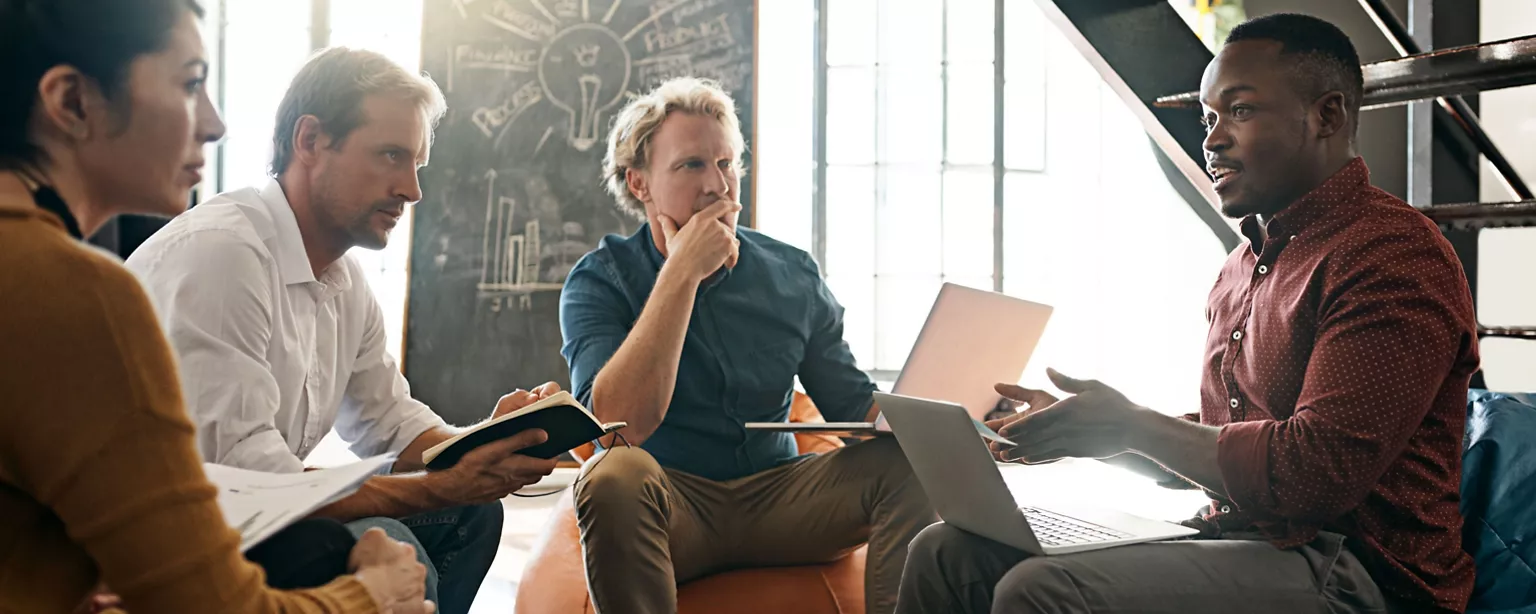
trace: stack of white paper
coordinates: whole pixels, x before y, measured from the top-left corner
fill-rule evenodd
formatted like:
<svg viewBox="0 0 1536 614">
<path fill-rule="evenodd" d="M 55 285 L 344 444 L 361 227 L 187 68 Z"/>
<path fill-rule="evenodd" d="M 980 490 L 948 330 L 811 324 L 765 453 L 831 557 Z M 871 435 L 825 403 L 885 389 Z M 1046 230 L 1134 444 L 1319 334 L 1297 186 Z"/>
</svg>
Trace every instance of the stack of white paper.
<svg viewBox="0 0 1536 614">
<path fill-rule="evenodd" d="M 296 473 L 267 473 L 205 463 L 205 473 L 218 489 L 218 502 L 227 522 L 241 534 L 241 548 L 243 552 L 327 504 L 351 494 L 368 478 L 394 461 L 395 454 L 385 454 L 334 468 Z"/>
</svg>

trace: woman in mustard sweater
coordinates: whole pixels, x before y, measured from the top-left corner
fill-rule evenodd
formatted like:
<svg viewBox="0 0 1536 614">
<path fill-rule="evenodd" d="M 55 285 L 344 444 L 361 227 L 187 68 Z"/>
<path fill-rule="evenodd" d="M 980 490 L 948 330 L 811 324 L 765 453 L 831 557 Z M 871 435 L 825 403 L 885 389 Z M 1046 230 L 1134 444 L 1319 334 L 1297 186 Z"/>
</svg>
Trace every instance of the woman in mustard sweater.
<svg viewBox="0 0 1536 614">
<path fill-rule="evenodd" d="M 208 69 L 197 24 L 202 11 L 193 0 L 0 0 L 0 612 L 70 612 L 103 582 L 132 612 L 431 612 L 423 598 L 425 570 L 408 547 L 377 532 L 364 535 L 350 555 L 352 573 L 317 588 L 288 592 L 269 589 L 259 568 L 241 557 L 238 534 L 224 523 L 194 445 L 194 428 L 185 414 L 172 357 L 143 291 L 117 260 L 80 242 L 116 214 L 131 212 L 173 215 L 184 209 L 192 186 L 201 181 L 202 147 L 220 137 L 224 129 L 202 85 Z"/>
</svg>

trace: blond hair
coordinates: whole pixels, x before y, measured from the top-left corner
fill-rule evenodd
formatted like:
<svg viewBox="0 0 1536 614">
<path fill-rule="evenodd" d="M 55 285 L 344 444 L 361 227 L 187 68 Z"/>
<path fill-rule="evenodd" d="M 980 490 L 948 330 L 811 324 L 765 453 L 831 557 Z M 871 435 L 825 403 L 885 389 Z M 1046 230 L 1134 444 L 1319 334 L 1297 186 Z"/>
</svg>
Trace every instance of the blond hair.
<svg viewBox="0 0 1536 614">
<path fill-rule="evenodd" d="M 648 93 L 632 100 L 619 112 L 609 134 L 603 168 L 605 189 L 615 198 L 619 208 L 644 219 L 644 204 L 629 191 L 627 176 L 628 169 L 646 170 L 650 160 L 651 139 L 665 118 L 674 111 L 715 118 L 726 129 L 734 151 L 733 165 L 739 177 L 744 174 L 742 159 L 745 146 L 733 99 L 714 81 L 690 77 L 680 77 L 666 81 Z"/>
<path fill-rule="evenodd" d="M 430 134 L 446 111 L 446 102 L 438 86 L 428 77 L 410 72 L 380 53 L 344 47 L 333 47 L 317 52 L 296 74 L 279 106 L 273 138 L 273 155 L 269 172 L 274 178 L 286 170 L 293 157 L 295 127 L 302 117 L 309 115 L 316 117 L 325 133 L 332 137 L 337 148 L 363 121 L 362 103 L 367 96 L 379 94 L 398 97 L 415 103 L 426 117 Z"/>
</svg>

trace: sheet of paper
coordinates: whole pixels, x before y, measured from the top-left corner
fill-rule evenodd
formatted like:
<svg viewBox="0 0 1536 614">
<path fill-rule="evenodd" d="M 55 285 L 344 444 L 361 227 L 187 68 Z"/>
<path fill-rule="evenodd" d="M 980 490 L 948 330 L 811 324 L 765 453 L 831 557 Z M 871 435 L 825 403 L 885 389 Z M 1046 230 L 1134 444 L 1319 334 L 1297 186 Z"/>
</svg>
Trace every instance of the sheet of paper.
<svg viewBox="0 0 1536 614">
<path fill-rule="evenodd" d="M 982 421 L 972 418 L 972 420 L 978 432 L 984 439 L 1010 446 L 1015 446 L 1015 443 L 1001 436 L 990 428 Z"/>
<path fill-rule="evenodd" d="M 205 473 L 218 489 L 217 500 L 227 522 L 241 534 L 241 548 L 243 552 L 326 504 L 354 492 L 366 479 L 394 461 L 395 454 L 385 454 L 334 468 L 296 473 L 268 473 L 205 463 Z"/>
</svg>

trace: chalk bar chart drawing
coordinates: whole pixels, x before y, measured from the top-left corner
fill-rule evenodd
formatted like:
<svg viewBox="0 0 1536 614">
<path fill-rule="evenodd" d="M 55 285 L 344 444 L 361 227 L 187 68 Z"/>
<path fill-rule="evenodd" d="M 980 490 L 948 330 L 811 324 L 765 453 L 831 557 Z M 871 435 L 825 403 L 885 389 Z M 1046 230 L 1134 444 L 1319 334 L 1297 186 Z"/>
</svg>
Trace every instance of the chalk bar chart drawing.
<svg viewBox="0 0 1536 614">
<path fill-rule="evenodd" d="M 568 385 L 567 365 L 560 354 L 559 301 L 569 270 L 607 234 L 633 234 L 643 222 L 619 208 L 603 187 L 602 164 L 607 135 L 624 103 L 669 79 L 686 75 L 713 80 L 734 97 L 750 151 L 752 142 L 755 0 L 424 0 L 422 69 L 443 88 L 449 109 L 437 128 L 429 165 L 422 170 L 423 200 L 413 207 L 407 325 L 402 363 L 416 395 L 453 423 L 477 422 L 502 393 L 548 380 Z M 751 175 L 742 179 L 743 221 L 751 220 Z"/>
</svg>

